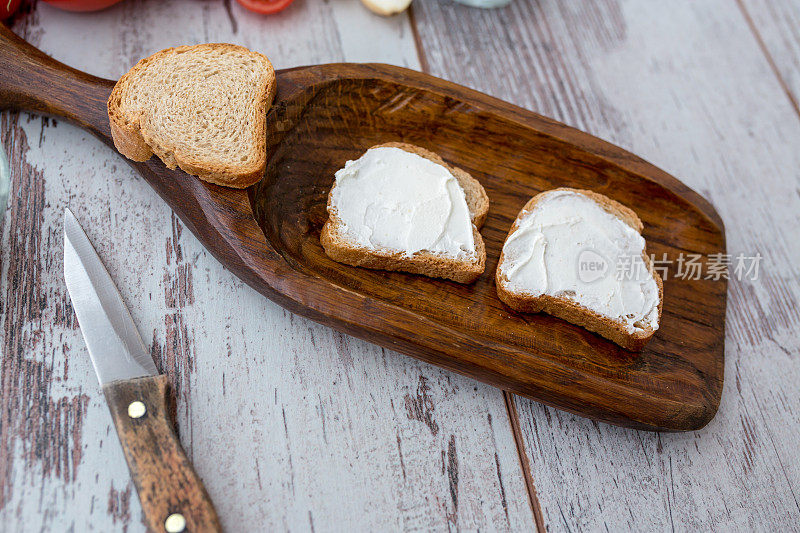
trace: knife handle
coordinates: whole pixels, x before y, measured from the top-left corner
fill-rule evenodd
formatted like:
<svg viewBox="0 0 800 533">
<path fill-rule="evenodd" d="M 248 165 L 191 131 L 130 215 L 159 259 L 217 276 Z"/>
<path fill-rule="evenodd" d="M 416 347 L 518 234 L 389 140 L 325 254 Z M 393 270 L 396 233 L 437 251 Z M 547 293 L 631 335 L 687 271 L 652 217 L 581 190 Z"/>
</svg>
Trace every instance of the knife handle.
<svg viewBox="0 0 800 533">
<path fill-rule="evenodd" d="M 167 408 L 168 379 L 166 375 L 159 375 L 114 382 L 104 385 L 103 388 L 129 468 L 139 496 L 149 529 L 154 532 L 215 532 L 222 530 L 214 507 L 201 481 L 186 456 L 174 431 Z"/>
</svg>

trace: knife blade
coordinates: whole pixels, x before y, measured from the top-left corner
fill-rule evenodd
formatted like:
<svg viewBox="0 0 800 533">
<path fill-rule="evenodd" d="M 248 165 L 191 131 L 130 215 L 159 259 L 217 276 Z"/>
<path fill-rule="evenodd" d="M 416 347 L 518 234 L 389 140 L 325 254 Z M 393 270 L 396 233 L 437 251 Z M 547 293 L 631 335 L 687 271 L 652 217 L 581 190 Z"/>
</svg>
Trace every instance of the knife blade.
<svg viewBox="0 0 800 533">
<path fill-rule="evenodd" d="M 118 290 L 91 243 L 72 212 L 66 209 L 64 219 L 64 277 L 92 363 L 101 385 L 118 380 L 158 374 L 156 367 L 142 340 L 130 314 Z"/>
<path fill-rule="evenodd" d="M 66 284 L 91 360 L 107 401 L 149 528 L 153 531 L 176 533 L 184 531 L 222 531 L 217 514 L 203 485 L 184 453 L 170 419 L 168 405 L 168 381 L 166 375 L 160 375 L 115 284 L 84 231 L 71 211 L 66 208 L 64 218 L 64 275 Z"/>
</svg>

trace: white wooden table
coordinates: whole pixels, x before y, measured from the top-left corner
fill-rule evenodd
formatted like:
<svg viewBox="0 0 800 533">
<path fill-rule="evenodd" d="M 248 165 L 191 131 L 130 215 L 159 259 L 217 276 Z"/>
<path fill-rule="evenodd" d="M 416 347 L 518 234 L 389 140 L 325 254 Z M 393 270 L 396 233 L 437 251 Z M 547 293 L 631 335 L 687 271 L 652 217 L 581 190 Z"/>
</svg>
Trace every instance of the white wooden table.
<svg viewBox="0 0 800 533">
<path fill-rule="evenodd" d="M 2 220 L 0 259 L 0 347 L 2 351 L 2 412 L 0 416 L 0 531 L 143 531 L 142 512 L 62 281 L 62 212 L 67 205 L 77 214 L 116 280 L 153 355 L 175 386 L 180 437 L 228 529 L 233 531 L 292 530 L 531 530 L 538 524 L 551 531 L 790 530 L 800 528 L 800 337 L 800 240 L 800 1 L 737 0 L 603 1 L 516 0 L 498 12 L 469 9 L 445 0 L 415 0 L 412 12 L 387 20 L 370 15 L 357 0 L 298 0 L 280 16 L 260 17 L 229 1 L 126 1 L 110 10 L 88 15 L 66 14 L 41 3 L 14 20 L 13 30 L 61 61 L 97 75 L 116 79 L 140 58 L 167 46 L 213 41 L 236 42 L 267 54 L 278 68 L 334 61 L 381 61 L 424 70 L 540 112 L 619 144 L 670 172 L 711 200 L 725 221 L 729 252 L 763 255 L 759 280 L 731 280 L 726 329 L 726 383 L 718 416 L 703 430 L 685 434 L 660 434 L 621 429 L 566 414 L 346 336 L 289 313 L 254 292 L 220 266 L 118 155 L 71 124 L 26 114 L 2 113 L 0 135 L 12 169 L 10 199 Z"/>
</svg>

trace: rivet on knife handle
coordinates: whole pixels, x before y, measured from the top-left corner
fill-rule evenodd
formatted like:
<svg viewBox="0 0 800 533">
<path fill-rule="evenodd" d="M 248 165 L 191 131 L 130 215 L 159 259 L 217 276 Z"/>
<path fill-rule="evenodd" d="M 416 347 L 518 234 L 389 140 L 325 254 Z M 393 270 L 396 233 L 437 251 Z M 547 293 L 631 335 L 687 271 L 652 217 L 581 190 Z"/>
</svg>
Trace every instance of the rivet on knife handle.
<svg viewBox="0 0 800 533">
<path fill-rule="evenodd" d="M 217 514 L 201 482 L 184 453 L 170 421 L 167 409 L 167 377 L 162 375 L 110 382 L 102 387 L 104 391 L 150 531 L 166 533 L 221 531 Z"/>
</svg>

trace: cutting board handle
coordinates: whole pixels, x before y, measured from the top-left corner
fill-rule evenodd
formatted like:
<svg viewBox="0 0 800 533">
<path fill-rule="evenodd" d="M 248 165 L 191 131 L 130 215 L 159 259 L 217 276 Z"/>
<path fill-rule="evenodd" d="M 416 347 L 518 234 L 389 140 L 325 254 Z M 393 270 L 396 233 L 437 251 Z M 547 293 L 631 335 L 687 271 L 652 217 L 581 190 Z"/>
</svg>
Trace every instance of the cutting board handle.
<svg viewBox="0 0 800 533">
<path fill-rule="evenodd" d="M 0 24 L 0 97 L 0 109 L 22 110 L 65 118 L 103 137 L 110 136 L 110 131 L 106 111 L 106 102 L 115 82 L 93 76 L 64 65 L 26 42 L 4 25 Z"/>
</svg>

